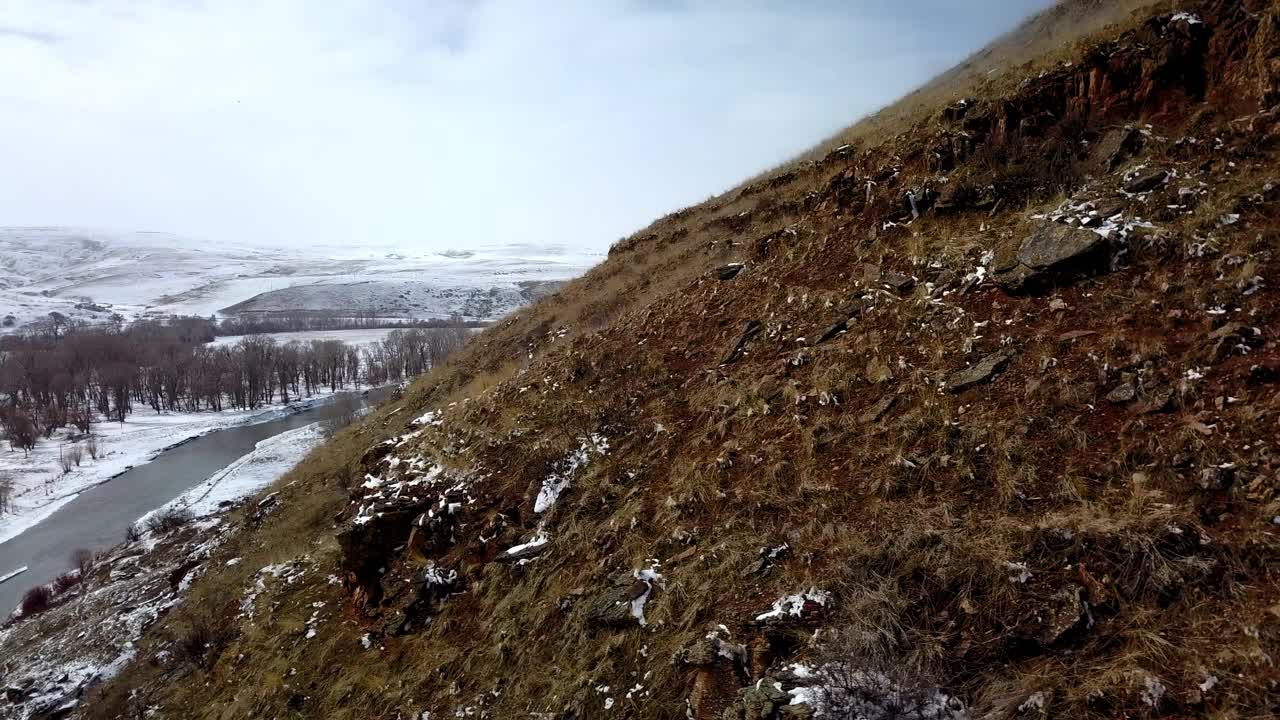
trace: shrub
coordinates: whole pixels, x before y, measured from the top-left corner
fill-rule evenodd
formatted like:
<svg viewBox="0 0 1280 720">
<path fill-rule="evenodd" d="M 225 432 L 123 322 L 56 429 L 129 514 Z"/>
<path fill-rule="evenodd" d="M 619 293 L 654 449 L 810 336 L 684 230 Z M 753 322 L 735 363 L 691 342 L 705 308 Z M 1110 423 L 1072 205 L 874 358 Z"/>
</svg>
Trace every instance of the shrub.
<svg viewBox="0 0 1280 720">
<path fill-rule="evenodd" d="M 127 527 L 125 539 L 127 543 L 133 543 L 141 540 L 142 534 L 142 530 L 135 524 L 131 524 Z"/>
<path fill-rule="evenodd" d="M 24 595 L 20 604 L 21 613 L 25 616 L 33 615 L 49 609 L 53 596 L 52 590 L 47 585 L 38 585 L 28 590 Z"/>
<path fill-rule="evenodd" d="M 187 509 L 174 508 L 160 511 L 150 516 L 145 522 L 145 526 L 148 531 L 163 534 L 182 527 L 190 523 L 194 518 L 193 514 Z"/>
<path fill-rule="evenodd" d="M 193 618 L 190 627 L 177 639 L 175 655 L 196 667 L 207 669 L 211 667 L 221 652 L 233 639 L 232 625 L 207 616 Z"/>
<path fill-rule="evenodd" d="M 67 454 L 71 462 L 77 467 L 81 466 L 84 451 L 81 445 L 77 444 L 70 447 Z"/>
<path fill-rule="evenodd" d="M 101 456 L 101 452 L 98 439 L 96 435 L 91 434 L 86 438 L 85 447 L 91 459 L 96 461 Z"/>
<path fill-rule="evenodd" d="M 94 553 L 86 548 L 78 548 L 71 553 L 70 558 L 71 567 L 79 573 L 81 577 L 87 576 L 91 570 L 94 562 Z"/>
<path fill-rule="evenodd" d="M 59 575 L 53 580 L 52 585 L 53 593 L 57 595 L 63 594 L 82 582 L 82 576 L 77 572 L 71 571 Z"/>
</svg>

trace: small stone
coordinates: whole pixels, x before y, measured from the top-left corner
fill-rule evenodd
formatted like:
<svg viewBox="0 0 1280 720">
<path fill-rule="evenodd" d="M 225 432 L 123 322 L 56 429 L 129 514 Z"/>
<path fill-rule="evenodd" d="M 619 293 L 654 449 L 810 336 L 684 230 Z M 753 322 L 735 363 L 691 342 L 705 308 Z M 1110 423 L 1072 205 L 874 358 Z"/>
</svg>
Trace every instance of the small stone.
<svg viewBox="0 0 1280 720">
<path fill-rule="evenodd" d="M 901 293 L 911 290 L 914 286 L 916 281 L 913 277 L 894 271 L 885 271 L 881 277 L 881 281 L 895 291 Z"/>
<path fill-rule="evenodd" d="M 1114 388 L 1103 398 L 1108 402 L 1120 404 L 1130 402 L 1135 398 L 1137 393 L 1135 385 L 1131 382 L 1123 382 Z"/>
<path fill-rule="evenodd" d="M 732 280 L 741 272 L 744 267 L 743 263 L 732 263 L 716 268 L 715 271 L 719 280 L 724 281 Z"/>
<path fill-rule="evenodd" d="M 1124 187 L 1124 191 L 1134 194 L 1146 192 L 1157 189 L 1165 184 L 1170 176 L 1169 172 L 1165 170 L 1157 170 L 1134 178 L 1125 183 Z"/>
<path fill-rule="evenodd" d="M 1149 393 L 1139 405 L 1134 408 L 1134 412 L 1141 414 L 1149 414 L 1161 412 L 1169 408 L 1175 394 L 1174 388 L 1167 386 L 1156 389 Z"/>
<path fill-rule="evenodd" d="M 949 376 L 944 384 L 944 389 L 950 393 L 959 393 L 969 388 L 987 381 L 1003 370 L 1008 363 L 1015 355 L 1009 351 L 999 351 L 985 357 L 970 367 L 958 371 Z"/>
<path fill-rule="evenodd" d="M 887 395 L 875 403 L 859 417 L 859 422 L 866 424 L 872 423 L 877 421 L 896 403 L 897 395 Z"/>
</svg>

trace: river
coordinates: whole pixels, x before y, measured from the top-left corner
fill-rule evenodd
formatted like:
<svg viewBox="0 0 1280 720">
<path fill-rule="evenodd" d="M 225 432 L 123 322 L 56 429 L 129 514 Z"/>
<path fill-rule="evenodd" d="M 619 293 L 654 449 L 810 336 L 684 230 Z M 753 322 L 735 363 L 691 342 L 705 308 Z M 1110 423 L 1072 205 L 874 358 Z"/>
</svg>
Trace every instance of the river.
<svg viewBox="0 0 1280 720">
<path fill-rule="evenodd" d="M 71 552 L 79 547 L 98 551 L 124 541 L 126 529 L 143 515 L 163 505 L 252 450 L 258 442 L 284 432 L 333 417 L 337 411 L 333 403 L 329 402 L 275 420 L 221 429 L 164 451 L 153 460 L 133 468 L 107 482 L 88 489 L 39 523 L 0 545 L 0 572 L 27 566 L 28 570 L 0 585 L 0 618 L 16 605 L 27 589 L 48 581 L 69 569 Z M 373 391 L 374 402 L 386 393 Z M 363 397 L 362 402 L 368 404 L 371 397 Z"/>
</svg>

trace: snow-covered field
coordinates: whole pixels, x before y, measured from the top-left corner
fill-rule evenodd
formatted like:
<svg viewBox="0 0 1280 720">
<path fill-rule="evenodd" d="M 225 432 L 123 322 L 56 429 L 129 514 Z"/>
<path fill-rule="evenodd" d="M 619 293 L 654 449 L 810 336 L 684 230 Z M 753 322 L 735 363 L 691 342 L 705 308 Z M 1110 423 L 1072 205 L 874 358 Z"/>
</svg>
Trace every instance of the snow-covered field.
<svg viewBox="0 0 1280 720">
<path fill-rule="evenodd" d="M 207 316 L 256 298 L 247 308 L 262 310 L 288 310 L 322 302 L 321 310 L 341 305 L 392 308 L 402 317 L 432 318 L 472 312 L 472 319 L 494 319 L 529 297 L 531 283 L 566 280 L 581 274 L 603 256 L 560 248 L 516 244 L 479 246 L 466 250 L 407 253 L 402 248 L 362 245 L 358 248 L 247 248 L 225 243 L 203 242 L 166 233 L 116 233 L 68 228 L 0 228 L 0 316 L 13 315 L 13 327 L 46 318 L 51 311 L 87 321 L 105 322 L 116 311 L 128 319 L 149 315 L 181 314 Z"/>
<path fill-rule="evenodd" d="M 94 461 L 85 450 L 80 465 L 64 475 L 59 459 L 61 452 L 66 452 L 76 443 L 68 442 L 66 432 L 56 432 L 51 440 L 42 438 L 31 453 L 6 448 L 0 451 L 0 476 L 14 481 L 9 511 L 0 515 L 0 542 L 10 539 L 41 521 L 89 487 L 105 482 L 132 467 L 149 461 L 166 448 L 189 439 L 231 426 L 270 420 L 307 405 L 325 401 L 326 395 L 318 395 L 309 400 L 248 411 L 237 411 L 155 414 L 148 408 L 136 410 L 125 423 L 101 422 L 92 427 L 102 456 Z"/>
<path fill-rule="evenodd" d="M 381 342 L 393 329 L 355 329 L 353 330 L 306 331 L 272 333 L 266 334 L 282 344 L 292 341 L 309 342 L 315 340 L 339 340 L 350 346 L 361 347 Z M 223 336 L 215 339 L 210 345 L 217 346 L 224 346 L 237 344 L 244 336 Z"/>
</svg>

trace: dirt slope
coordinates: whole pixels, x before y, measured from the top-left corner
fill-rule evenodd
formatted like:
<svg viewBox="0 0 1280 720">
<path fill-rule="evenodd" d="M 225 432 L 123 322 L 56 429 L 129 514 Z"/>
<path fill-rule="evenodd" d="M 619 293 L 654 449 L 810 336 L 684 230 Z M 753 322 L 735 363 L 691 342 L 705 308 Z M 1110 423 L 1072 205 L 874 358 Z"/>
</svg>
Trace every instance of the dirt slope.
<svg viewBox="0 0 1280 720">
<path fill-rule="evenodd" d="M 88 698 L 89 717 L 563 718 L 1272 717 L 1279 711 L 1280 525 L 1277 224 L 1280 220 L 1280 4 L 1272 0 L 1206 0 L 1135 17 L 1034 75 L 977 85 L 886 140 L 854 143 L 664 218 L 616 246 L 605 264 L 481 335 L 454 360 L 318 452 L 281 484 L 275 512 L 228 539 L 191 587 L 187 600 L 139 643 L 136 662 Z M 208 626 L 226 628 L 197 663 L 174 663 L 165 652 Z M 288 579 L 260 570 L 289 562 Z"/>
</svg>

